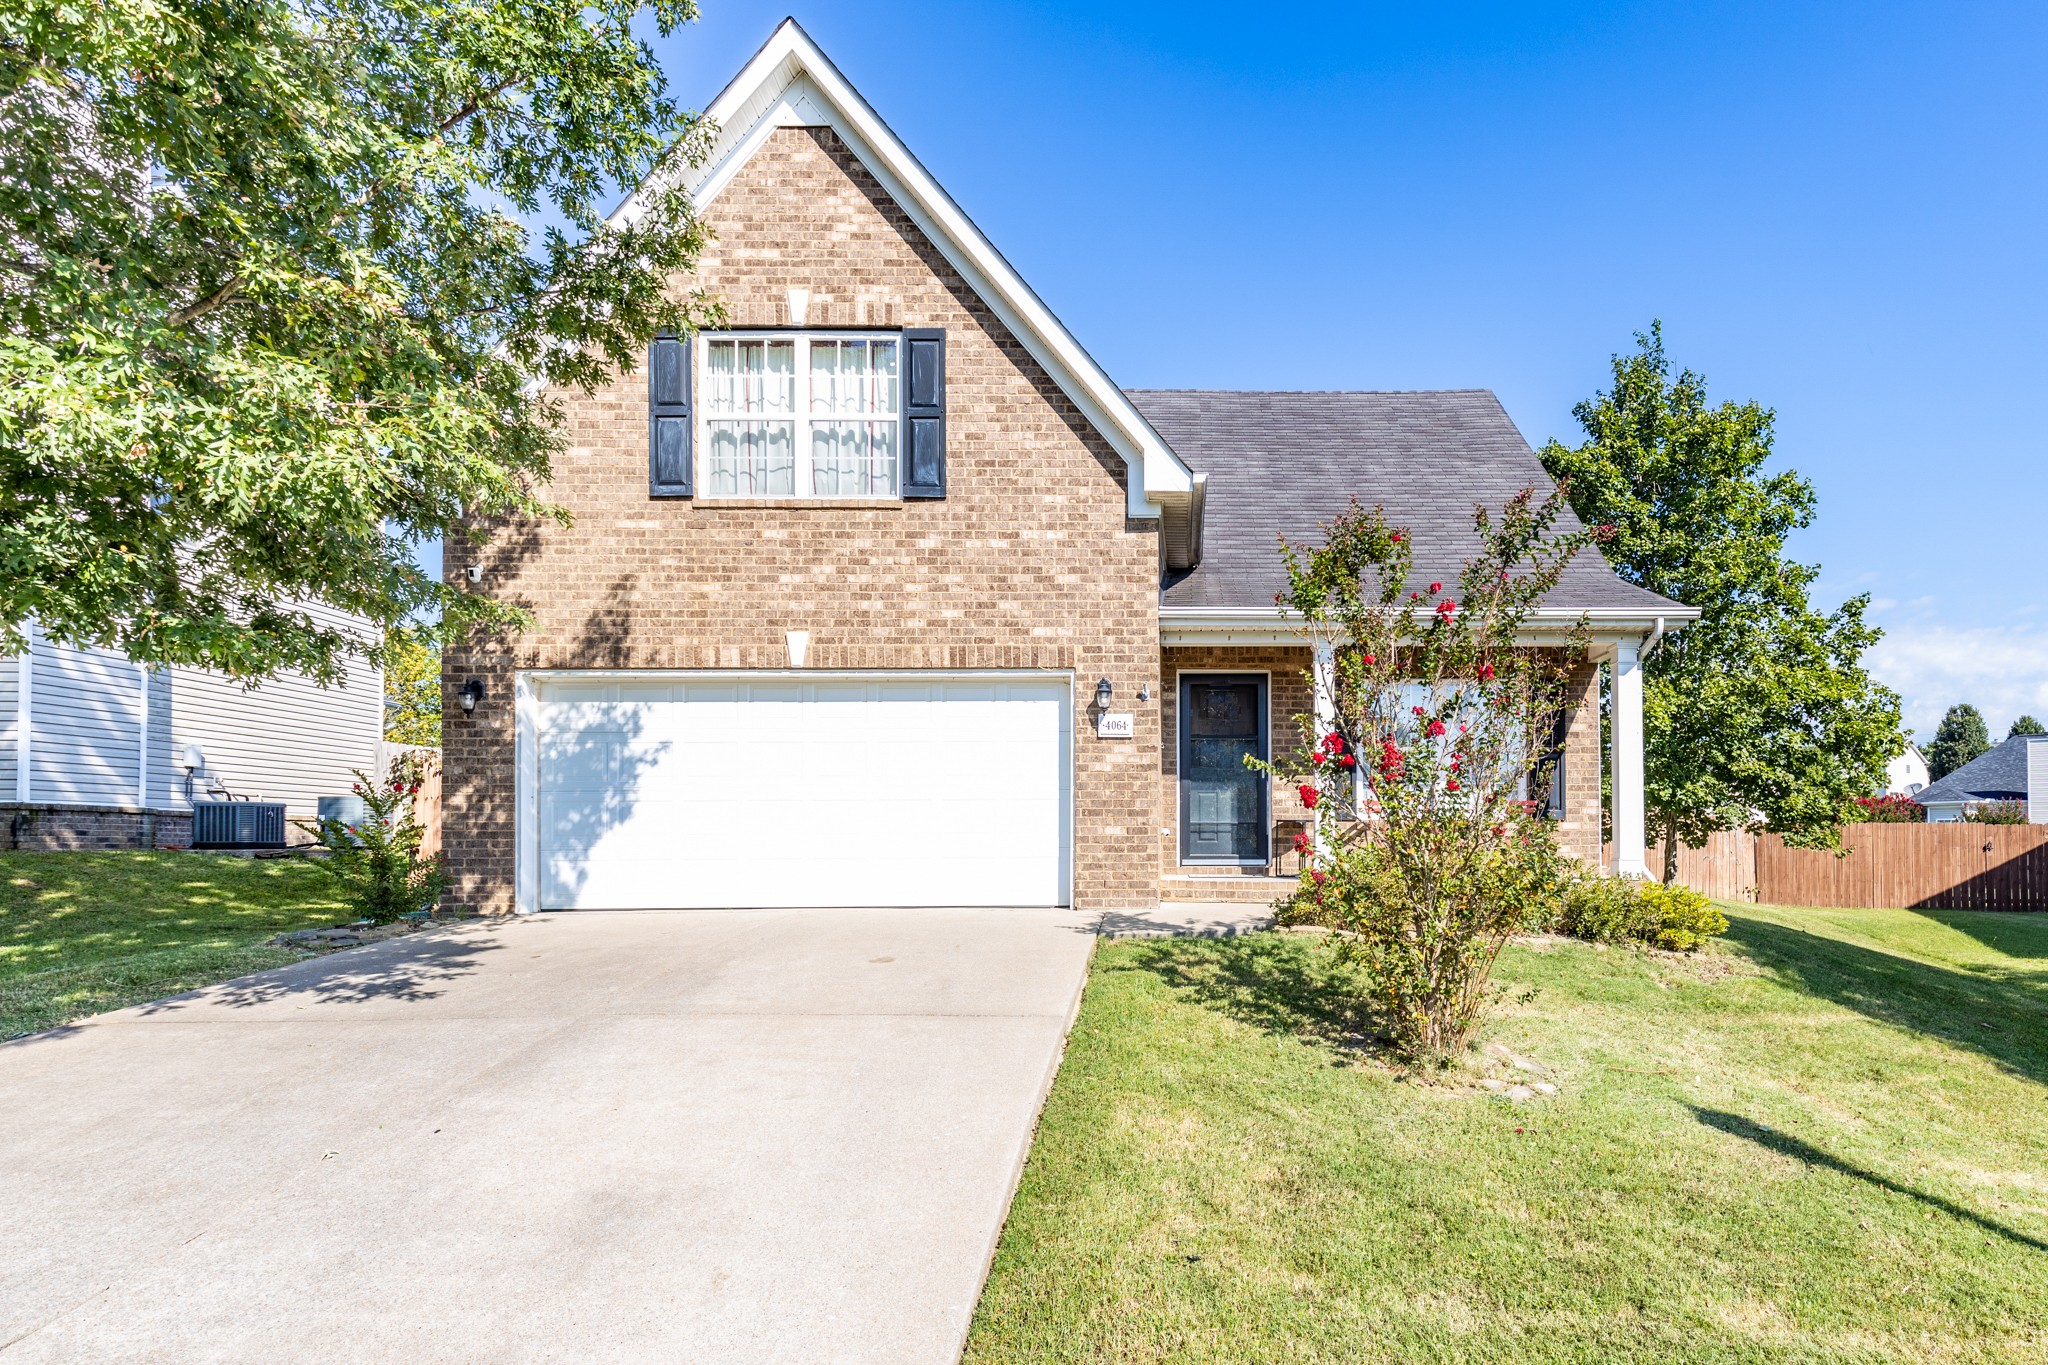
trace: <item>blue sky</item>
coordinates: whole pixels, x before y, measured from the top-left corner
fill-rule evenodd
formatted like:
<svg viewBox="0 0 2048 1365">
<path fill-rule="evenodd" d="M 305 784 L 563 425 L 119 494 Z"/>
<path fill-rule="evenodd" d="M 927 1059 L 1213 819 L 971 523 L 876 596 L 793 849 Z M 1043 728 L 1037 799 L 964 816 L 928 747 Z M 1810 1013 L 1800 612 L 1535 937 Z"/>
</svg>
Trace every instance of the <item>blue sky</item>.
<svg viewBox="0 0 2048 1365">
<path fill-rule="evenodd" d="M 796 17 L 1120 384 L 1133 387 L 1372 388 L 1491 387 L 1532 442 L 1577 435 L 1571 405 L 1605 384 L 1608 358 L 1659 317 L 1674 361 L 1706 374 L 1716 396 L 1758 399 L 1778 411 L 1778 458 L 1818 485 L 1821 515 L 1794 550 L 1821 565 L 1824 603 L 1867 590 L 1889 635 L 1873 660 L 1925 741 L 1949 701 L 1974 700 L 1999 734 L 2021 709 L 2048 717 L 2048 630 L 2038 552 L 2043 524 L 2048 204 L 2048 4 L 1638 2 L 1290 5 L 930 3 L 802 5 Z M 676 95 L 701 108 L 790 10 L 789 1 L 703 0 L 705 19 L 656 44 Z"/>
</svg>

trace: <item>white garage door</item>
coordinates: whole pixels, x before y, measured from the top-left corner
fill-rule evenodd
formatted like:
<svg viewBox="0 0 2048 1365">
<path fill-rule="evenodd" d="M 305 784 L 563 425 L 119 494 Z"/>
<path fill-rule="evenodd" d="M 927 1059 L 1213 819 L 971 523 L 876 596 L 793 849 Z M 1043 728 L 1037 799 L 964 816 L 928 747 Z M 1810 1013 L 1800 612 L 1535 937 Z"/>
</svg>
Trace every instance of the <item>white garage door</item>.
<svg viewBox="0 0 2048 1365">
<path fill-rule="evenodd" d="M 816 680 L 592 676 L 539 681 L 536 731 L 539 904 L 542 909 L 609 908 L 1066 904 L 1069 884 L 1070 682 L 1060 677 L 819 676 Z"/>
</svg>

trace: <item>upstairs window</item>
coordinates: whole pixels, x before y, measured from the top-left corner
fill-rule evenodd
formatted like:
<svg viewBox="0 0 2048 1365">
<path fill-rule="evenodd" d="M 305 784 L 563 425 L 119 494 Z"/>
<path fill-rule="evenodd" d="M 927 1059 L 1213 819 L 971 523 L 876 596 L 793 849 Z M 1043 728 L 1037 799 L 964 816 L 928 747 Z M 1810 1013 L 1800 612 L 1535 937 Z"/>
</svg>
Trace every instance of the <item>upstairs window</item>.
<svg viewBox="0 0 2048 1365">
<path fill-rule="evenodd" d="M 896 335 L 783 334 L 706 336 L 703 340 L 702 416 L 705 430 L 704 474 L 707 496 L 746 498 L 893 498 L 901 495 L 901 342 Z"/>
</svg>

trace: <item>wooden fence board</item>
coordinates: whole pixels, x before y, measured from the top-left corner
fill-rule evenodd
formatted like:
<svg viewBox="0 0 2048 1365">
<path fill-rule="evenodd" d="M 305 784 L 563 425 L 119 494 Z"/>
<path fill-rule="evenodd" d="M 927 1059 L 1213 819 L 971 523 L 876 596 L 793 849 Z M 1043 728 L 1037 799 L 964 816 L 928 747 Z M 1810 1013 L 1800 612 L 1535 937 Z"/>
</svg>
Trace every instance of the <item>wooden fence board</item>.
<svg viewBox="0 0 2048 1365">
<path fill-rule="evenodd" d="M 2004 910 L 2048 910 L 2048 825 L 1991 826 L 1966 823 L 1912 824 L 1852 824 L 1843 831 L 1844 854 L 1787 847 L 1779 836 L 1725 833 L 1712 836 L 1706 849 L 1680 849 L 1678 881 L 1715 898 L 1822 907 L 1896 907 Z M 1661 845 L 1647 851 L 1652 874 L 1661 872 Z"/>
</svg>

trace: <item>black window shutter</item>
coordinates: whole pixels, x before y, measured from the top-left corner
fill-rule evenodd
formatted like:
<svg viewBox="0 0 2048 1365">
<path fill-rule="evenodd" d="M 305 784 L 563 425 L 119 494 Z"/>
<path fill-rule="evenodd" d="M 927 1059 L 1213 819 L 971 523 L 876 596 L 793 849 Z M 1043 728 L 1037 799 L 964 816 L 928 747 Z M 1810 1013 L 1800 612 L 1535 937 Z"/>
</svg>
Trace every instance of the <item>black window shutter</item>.
<svg viewBox="0 0 2048 1365">
<path fill-rule="evenodd" d="M 650 409 L 650 495 L 654 497 L 690 497 L 693 493 L 691 386 L 691 348 L 688 339 L 658 335 L 650 346 L 648 374 Z"/>
<path fill-rule="evenodd" d="M 905 499 L 942 499 L 946 496 L 945 337 L 944 329 L 908 329 L 903 332 L 905 385 L 903 412 L 904 436 L 902 495 Z"/>
</svg>

